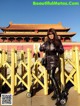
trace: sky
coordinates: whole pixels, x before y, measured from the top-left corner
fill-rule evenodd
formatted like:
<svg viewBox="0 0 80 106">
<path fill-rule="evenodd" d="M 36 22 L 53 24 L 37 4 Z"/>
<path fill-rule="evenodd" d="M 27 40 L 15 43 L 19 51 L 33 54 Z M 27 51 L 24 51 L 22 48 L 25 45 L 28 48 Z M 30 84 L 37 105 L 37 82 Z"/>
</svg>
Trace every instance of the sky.
<svg viewBox="0 0 80 106">
<path fill-rule="evenodd" d="M 69 32 L 76 32 L 76 34 L 72 39 L 72 41 L 79 42 L 80 42 L 80 5 L 75 6 L 69 5 L 71 6 L 63 6 L 61 5 L 57 6 L 59 5 L 53 6 L 55 5 L 49 6 L 35 6 L 33 5 L 33 1 L 38 2 L 43 2 L 48 1 L 53 2 L 51 1 L 64 2 L 70 2 L 68 1 L 75 2 L 79 2 L 80 4 L 80 0 L 0 0 L 0 27 L 7 27 L 9 24 L 11 22 L 15 24 L 56 24 L 60 22 L 61 22 L 64 27 L 71 28 Z"/>
</svg>

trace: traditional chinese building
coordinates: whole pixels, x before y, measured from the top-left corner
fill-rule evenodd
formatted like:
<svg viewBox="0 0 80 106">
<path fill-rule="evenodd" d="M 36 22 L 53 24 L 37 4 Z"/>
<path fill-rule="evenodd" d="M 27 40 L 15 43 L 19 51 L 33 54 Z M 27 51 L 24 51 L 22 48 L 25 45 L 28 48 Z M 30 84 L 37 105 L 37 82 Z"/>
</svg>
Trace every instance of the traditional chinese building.
<svg viewBox="0 0 80 106">
<path fill-rule="evenodd" d="M 0 49 L 12 50 L 11 49 L 13 48 L 18 50 L 22 50 L 22 49 L 26 50 L 27 48 L 31 48 L 32 50 L 35 49 L 35 45 L 38 45 L 39 48 L 41 42 L 43 42 L 45 37 L 46 37 L 48 29 L 50 28 L 54 28 L 56 30 L 57 34 L 57 35 L 61 40 L 63 43 L 64 49 L 70 49 L 75 46 L 78 46 L 80 49 L 80 43 L 76 42 L 72 42 L 72 37 L 77 33 L 73 32 L 69 32 L 70 28 L 64 27 L 61 23 L 55 24 L 13 24 L 11 21 L 9 25 L 10 26 L 4 27 L 0 27 L 0 28 L 2 31 L 0 34 Z"/>
<path fill-rule="evenodd" d="M 55 24 L 14 24 L 11 22 L 8 27 L 0 27 L 0 28 L 3 32 L 0 33 L 0 42 L 40 42 L 44 41 L 44 39 L 47 34 L 48 29 L 50 28 L 54 28 L 56 30 L 57 34 L 60 38 L 62 42 L 69 42 L 73 41 L 70 39 L 77 33 L 71 32 L 69 32 L 70 28 L 64 27 L 63 26 L 61 23 Z"/>
</svg>

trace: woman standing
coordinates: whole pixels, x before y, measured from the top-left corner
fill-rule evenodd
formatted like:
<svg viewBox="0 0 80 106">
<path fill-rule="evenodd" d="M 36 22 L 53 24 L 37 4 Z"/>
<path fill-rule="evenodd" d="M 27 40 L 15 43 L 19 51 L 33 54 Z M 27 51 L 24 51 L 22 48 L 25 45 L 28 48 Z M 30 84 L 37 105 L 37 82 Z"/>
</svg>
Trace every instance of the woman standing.
<svg viewBox="0 0 80 106">
<path fill-rule="evenodd" d="M 50 77 L 52 81 L 54 89 L 54 96 L 53 94 L 52 99 L 56 99 L 55 98 L 57 99 L 56 104 L 58 106 L 63 105 L 61 104 L 65 104 L 62 102 L 61 91 L 60 89 L 57 81 L 55 75 L 56 68 L 59 67 L 59 61 L 60 63 L 59 59 L 59 55 L 60 55 L 64 53 L 64 49 L 62 44 L 55 31 L 52 27 L 51 29 L 48 30 L 47 35 L 47 41 L 46 41 L 41 45 L 40 46 L 40 51 L 45 53 L 46 59 L 46 68 L 47 70 L 50 75 Z"/>
</svg>

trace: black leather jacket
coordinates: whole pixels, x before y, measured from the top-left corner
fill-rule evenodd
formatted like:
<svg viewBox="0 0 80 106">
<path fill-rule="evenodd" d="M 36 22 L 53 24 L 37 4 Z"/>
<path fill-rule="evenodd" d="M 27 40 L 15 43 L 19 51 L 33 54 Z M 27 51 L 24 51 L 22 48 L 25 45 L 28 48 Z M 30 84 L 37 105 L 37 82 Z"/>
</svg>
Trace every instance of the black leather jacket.
<svg viewBox="0 0 80 106">
<path fill-rule="evenodd" d="M 46 66 L 47 70 L 50 70 L 54 67 L 58 67 L 59 63 L 59 55 L 63 54 L 64 53 L 64 49 L 62 44 L 60 40 L 58 38 L 57 43 L 58 41 L 58 45 L 59 46 L 55 45 L 54 41 L 51 41 L 49 40 L 45 42 L 41 45 L 40 46 L 40 50 L 41 52 L 45 52 L 46 58 Z"/>
</svg>

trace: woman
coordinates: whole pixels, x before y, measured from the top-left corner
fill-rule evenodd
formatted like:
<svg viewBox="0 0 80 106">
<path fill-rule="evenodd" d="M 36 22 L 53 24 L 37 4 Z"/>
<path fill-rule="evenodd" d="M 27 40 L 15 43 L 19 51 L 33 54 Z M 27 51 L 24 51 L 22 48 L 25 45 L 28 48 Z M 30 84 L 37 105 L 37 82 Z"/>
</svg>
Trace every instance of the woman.
<svg viewBox="0 0 80 106">
<path fill-rule="evenodd" d="M 48 37 L 47 41 L 46 41 L 41 45 L 40 46 L 40 51 L 45 53 L 46 59 L 46 68 L 48 72 L 50 75 L 50 77 L 52 80 L 53 85 L 54 89 L 54 96 L 53 94 L 52 99 L 57 98 L 56 104 L 57 106 L 60 105 L 58 106 L 62 105 L 61 100 L 62 99 L 60 89 L 57 81 L 55 75 L 56 68 L 59 67 L 59 55 L 63 54 L 64 52 L 63 46 L 60 40 L 59 38 L 58 40 L 58 37 L 54 29 L 52 28 L 48 30 L 47 35 L 47 39 Z"/>
</svg>

